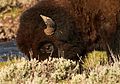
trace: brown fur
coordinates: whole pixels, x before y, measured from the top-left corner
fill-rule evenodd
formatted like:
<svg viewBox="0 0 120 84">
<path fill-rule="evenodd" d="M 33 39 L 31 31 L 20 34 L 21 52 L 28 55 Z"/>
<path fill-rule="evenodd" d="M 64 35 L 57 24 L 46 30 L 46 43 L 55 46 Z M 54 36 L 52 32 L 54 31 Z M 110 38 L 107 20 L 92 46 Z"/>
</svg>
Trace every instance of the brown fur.
<svg viewBox="0 0 120 84">
<path fill-rule="evenodd" d="M 16 40 L 18 45 L 18 46 L 22 52 L 26 54 L 29 58 L 30 60 L 30 56 L 29 51 L 32 51 L 33 53 L 33 58 L 37 58 L 39 52 L 38 48 L 40 47 L 39 45 L 44 42 L 49 41 L 47 42 L 52 41 L 44 34 L 43 29 L 47 27 L 46 26 L 43 21 L 41 17 L 40 19 L 40 14 L 48 16 L 52 18 L 57 24 L 57 28 L 61 30 L 63 30 L 70 33 L 70 34 L 72 33 L 68 31 L 72 31 L 73 26 L 74 28 L 74 23 L 71 18 L 72 18 L 69 14 L 67 10 L 66 11 L 64 7 L 62 7 L 62 4 L 55 2 L 57 1 L 52 1 L 47 0 L 43 1 L 42 1 L 37 4 L 31 8 L 27 10 L 21 15 L 20 20 L 20 25 L 18 31 Z M 45 58 L 43 57 L 47 58 L 49 56 L 47 55 L 46 57 L 44 53 L 44 55 L 41 55 L 42 53 L 40 55 L 40 59 Z M 64 36 L 65 34 L 66 38 L 63 39 L 69 39 L 69 35 L 68 33 L 64 33 Z M 57 56 L 57 52 L 52 56 Z"/>
<path fill-rule="evenodd" d="M 116 20 L 116 16 L 120 8 L 119 6 L 120 4 L 119 0 L 41 0 L 41 1 L 31 8 L 27 10 L 21 15 L 20 22 L 20 27 L 17 34 L 17 42 L 19 47 L 25 54 L 29 56 L 29 51 L 32 50 L 33 52 L 33 58 L 38 58 L 35 56 L 39 55 L 38 52 L 39 52 L 38 49 L 40 43 L 44 41 L 49 41 L 53 43 L 57 48 L 61 46 L 63 47 L 62 49 L 68 54 L 65 58 L 69 57 L 70 56 L 69 52 L 71 53 L 73 52 L 78 53 L 82 55 L 87 52 L 94 50 L 94 49 L 99 50 L 107 50 L 106 42 L 107 43 L 108 43 L 112 34 L 116 31 L 116 24 L 117 24 Z M 55 42 L 51 37 L 45 35 L 43 31 L 44 27 L 45 29 L 46 27 L 43 21 L 40 17 L 40 14 L 47 16 L 53 19 L 55 22 L 57 26 L 57 30 L 63 31 L 63 35 L 60 39 L 59 35 L 58 37 L 55 37 Z M 42 60 L 43 57 L 47 58 L 49 56 L 40 55 Z M 77 49 L 78 52 L 75 52 L 74 48 Z M 55 52 L 54 56 L 58 55 Z M 59 44 L 58 42 L 60 42 L 60 44 L 61 45 L 57 46 Z M 58 40 L 57 42 L 56 38 L 58 38 Z M 72 60 L 72 55 L 71 58 Z M 65 43 L 64 41 L 65 39 Z M 66 46 L 67 44 L 67 48 Z"/>
</svg>

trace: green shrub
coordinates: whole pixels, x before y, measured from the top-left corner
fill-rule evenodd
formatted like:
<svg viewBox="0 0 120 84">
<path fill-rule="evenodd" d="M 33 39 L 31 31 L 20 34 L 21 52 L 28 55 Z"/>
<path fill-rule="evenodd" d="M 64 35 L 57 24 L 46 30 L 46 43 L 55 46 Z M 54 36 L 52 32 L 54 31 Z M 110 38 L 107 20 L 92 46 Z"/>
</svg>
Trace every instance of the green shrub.
<svg viewBox="0 0 120 84">
<path fill-rule="evenodd" d="M 94 51 L 90 53 L 89 52 L 84 61 L 83 67 L 86 69 L 91 69 L 96 67 L 97 66 L 103 64 L 101 65 L 108 63 L 108 59 L 107 52 L 103 51 Z"/>
</svg>

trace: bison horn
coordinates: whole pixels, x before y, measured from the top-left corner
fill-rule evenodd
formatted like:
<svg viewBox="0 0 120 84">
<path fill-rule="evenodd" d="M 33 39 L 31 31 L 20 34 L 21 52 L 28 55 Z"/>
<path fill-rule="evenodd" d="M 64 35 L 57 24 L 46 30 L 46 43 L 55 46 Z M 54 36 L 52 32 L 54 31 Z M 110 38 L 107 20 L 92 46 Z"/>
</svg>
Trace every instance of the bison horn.
<svg viewBox="0 0 120 84">
<path fill-rule="evenodd" d="M 50 18 L 46 16 L 42 15 L 40 15 L 43 20 L 45 23 L 47 27 L 45 30 L 44 28 L 44 32 L 46 35 L 50 35 L 54 34 L 55 30 L 55 25 L 54 21 Z"/>
</svg>

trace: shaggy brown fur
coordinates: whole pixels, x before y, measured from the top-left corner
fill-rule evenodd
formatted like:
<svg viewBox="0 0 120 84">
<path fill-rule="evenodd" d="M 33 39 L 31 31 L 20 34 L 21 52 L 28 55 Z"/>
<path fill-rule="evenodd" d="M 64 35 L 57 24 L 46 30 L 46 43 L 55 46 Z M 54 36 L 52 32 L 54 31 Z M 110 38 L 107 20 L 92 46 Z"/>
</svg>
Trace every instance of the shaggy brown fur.
<svg viewBox="0 0 120 84">
<path fill-rule="evenodd" d="M 21 15 L 20 22 L 20 27 L 17 34 L 17 42 L 19 47 L 25 54 L 29 56 L 29 52 L 30 50 L 33 51 L 33 57 L 36 58 L 38 58 L 35 56 L 39 55 L 39 48 L 41 44 L 41 42 L 43 43 L 47 41 L 48 43 L 49 41 L 54 44 L 55 46 L 57 41 L 58 43 L 58 41 L 51 39 L 53 37 L 49 37 L 44 34 L 43 29 L 46 28 L 46 27 L 43 21 L 40 17 L 41 14 L 47 16 L 51 18 L 55 21 L 58 30 L 60 30 L 64 32 L 64 33 L 61 38 L 61 39 L 57 37 L 59 41 L 60 42 L 64 43 L 64 45 L 60 43 L 60 45 L 56 47 L 58 48 L 62 45 L 64 52 L 65 50 L 67 55 L 68 54 L 65 58 L 69 58 L 69 53 L 73 52 L 81 54 L 82 55 L 84 50 L 84 52 L 88 52 L 94 50 L 94 49 L 99 50 L 107 50 L 106 42 L 107 43 L 108 43 L 110 39 L 112 33 L 114 33 L 116 29 L 117 24 L 116 20 L 116 16 L 120 8 L 119 6 L 120 4 L 119 0 L 41 0 L 41 1 L 31 8 L 27 10 Z M 40 55 L 42 60 L 43 57 L 47 57 L 49 56 Z M 76 51 L 78 51 L 79 52 L 75 52 L 73 45 L 74 46 L 75 46 Z M 52 55 L 54 56 L 57 54 L 56 53 Z M 67 44 L 67 47 L 63 47 L 66 46 Z M 72 55 L 71 58 L 72 60 Z"/>
<path fill-rule="evenodd" d="M 119 55 L 120 55 L 120 11 L 117 15 L 116 22 L 117 20 L 117 28 L 115 33 L 113 33 L 112 38 L 110 41 L 110 46 L 113 52 L 116 56 Z M 119 60 L 120 60 L 120 58 L 118 56 Z"/>
<path fill-rule="evenodd" d="M 43 21 L 41 17 L 40 19 L 40 14 L 45 15 L 50 17 L 56 22 L 57 26 L 57 28 L 66 32 L 65 34 L 64 32 L 64 37 L 59 37 L 63 39 L 60 40 L 63 40 L 68 41 L 70 39 L 69 36 L 75 36 L 69 31 L 72 31 L 75 26 L 74 27 L 74 23 L 72 19 L 72 18 L 67 10 L 66 11 L 64 7 L 62 7 L 62 3 L 57 2 L 59 1 L 54 1 L 44 0 L 46 1 L 42 1 L 37 4 L 31 8 L 27 10 L 21 15 L 20 20 L 20 25 L 18 31 L 16 40 L 19 47 L 21 51 L 25 53 L 29 58 L 30 60 L 30 56 L 29 51 L 32 51 L 33 53 L 33 58 L 38 58 L 36 57 L 40 54 L 40 59 L 44 60 L 43 59 L 44 57 L 46 58 L 48 57 L 48 53 L 46 57 L 45 54 L 40 53 L 39 49 L 39 48 L 44 45 L 41 45 L 41 43 L 44 44 L 46 42 L 51 42 L 51 40 L 44 34 L 43 29 L 47 27 L 46 26 Z M 57 56 L 57 52 L 52 56 Z M 52 42 L 54 42 L 53 40 Z"/>
</svg>

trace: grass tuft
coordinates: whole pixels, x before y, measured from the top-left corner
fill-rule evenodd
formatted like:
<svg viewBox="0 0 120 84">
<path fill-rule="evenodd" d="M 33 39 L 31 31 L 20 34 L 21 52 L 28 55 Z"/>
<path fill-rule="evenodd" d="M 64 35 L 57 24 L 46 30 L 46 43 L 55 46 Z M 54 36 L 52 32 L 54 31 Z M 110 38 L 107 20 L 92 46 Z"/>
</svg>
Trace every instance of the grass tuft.
<svg viewBox="0 0 120 84">
<path fill-rule="evenodd" d="M 95 66 L 103 65 L 108 63 L 108 59 L 107 52 L 103 51 L 93 51 L 90 53 L 88 53 L 84 61 L 83 66 L 85 69 L 91 69 L 97 67 Z"/>
</svg>

